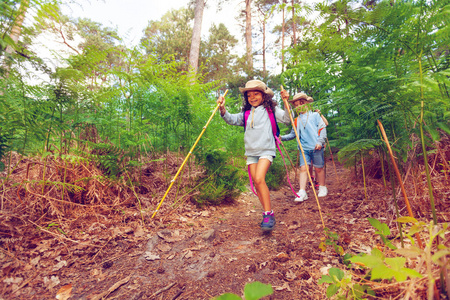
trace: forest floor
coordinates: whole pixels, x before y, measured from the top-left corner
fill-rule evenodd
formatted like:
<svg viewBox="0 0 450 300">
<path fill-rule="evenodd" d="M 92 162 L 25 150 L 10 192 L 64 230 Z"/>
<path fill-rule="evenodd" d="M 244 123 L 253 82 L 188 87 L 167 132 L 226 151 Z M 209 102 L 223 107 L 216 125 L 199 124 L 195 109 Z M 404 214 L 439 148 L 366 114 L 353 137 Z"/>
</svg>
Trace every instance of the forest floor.
<svg viewBox="0 0 450 300">
<path fill-rule="evenodd" d="M 271 191 L 271 199 L 277 222 L 275 229 L 270 233 L 263 233 L 259 226 L 262 218 L 259 200 L 250 192 L 244 192 L 233 204 L 198 208 L 187 201 L 179 209 L 160 211 L 153 220 L 146 214 L 144 226 L 136 208 L 125 209 L 118 213 L 112 213 L 108 216 L 98 214 L 93 211 L 79 216 L 65 233 L 56 225 L 33 231 L 29 230 L 18 236 L 1 239 L 0 248 L 1 275 L 0 284 L 0 299 L 208 299 L 226 293 L 234 293 L 242 297 L 245 283 L 257 281 L 273 286 L 274 294 L 263 299 L 325 299 L 326 285 L 317 283 L 330 267 L 345 268 L 332 246 L 322 250 L 320 246 L 325 237 L 321 218 L 328 229 L 339 234 L 338 244 L 348 253 L 370 253 L 372 247 L 383 248 L 381 240 L 366 218 L 370 217 L 392 225 L 394 214 L 390 192 L 385 191 L 382 179 L 368 179 L 368 194 L 366 199 L 361 178 L 356 181 L 352 172 L 337 164 L 337 177 L 332 164 L 329 160 L 327 174 L 328 197 L 319 198 L 320 210 L 311 188 L 307 190 L 310 199 L 296 204 L 291 190 L 286 186 L 277 191 Z M 408 287 L 408 283 L 381 283 L 375 287 L 378 299 L 401 298 L 402 291 Z M 437 202 L 440 222 L 448 222 L 450 218 L 450 198 L 447 190 Z M 414 290 L 419 299 L 426 299 L 425 281 L 415 282 Z M 425 211 L 419 217 L 431 221 L 430 212 Z"/>
</svg>

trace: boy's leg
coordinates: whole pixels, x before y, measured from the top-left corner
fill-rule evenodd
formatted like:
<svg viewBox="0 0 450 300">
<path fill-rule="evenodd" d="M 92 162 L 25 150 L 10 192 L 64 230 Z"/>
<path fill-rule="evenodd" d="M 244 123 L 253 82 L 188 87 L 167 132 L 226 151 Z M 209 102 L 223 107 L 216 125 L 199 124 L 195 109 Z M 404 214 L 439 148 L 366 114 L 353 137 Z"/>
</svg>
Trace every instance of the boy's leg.
<svg viewBox="0 0 450 300">
<path fill-rule="evenodd" d="M 324 163 L 325 165 L 324 158 L 324 153 L 323 148 L 320 150 L 316 150 L 314 154 L 314 161 L 317 163 L 314 165 L 317 175 L 319 184 L 319 188 L 318 197 L 323 197 L 327 196 L 328 192 L 327 188 L 325 185 L 325 176 Z"/>
<path fill-rule="evenodd" d="M 317 176 L 318 181 L 320 186 L 325 186 L 325 173 L 324 168 L 318 168 L 316 167 L 315 169 Z"/>
<path fill-rule="evenodd" d="M 315 150 L 313 155 L 314 157 L 314 168 L 316 172 L 318 181 L 320 186 L 324 186 L 325 184 L 325 180 L 324 161 L 324 152 L 323 148 L 319 150 Z"/>
<path fill-rule="evenodd" d="M 305 191 L 308 178 L 307 173 L 307 167 L 308 169 L 311 161 L 311 157 L 309 151 L 304 151 L 306 162 L 306 164 L 302 156 L 300 156 L 300 177 L 299 181 L 300 185 L 300 189 L 298 193 L 298 197 L 294 198 L 296 202 L 301 202 L 307 199 L 308 199 L 308 197 L 306 191 Z"/>
<path fill-rule="evenodd" d="M 265 177 L 268 170 L 271 164 L 270 160 L 264 158 L 260 158 L 258 163 L 249 165 L 252 178 L 253 182 L 255 186 L 258 197 L 265 212 L 266 211 L 271 211 L 270 195 L 268 186 L 265 181 Z"/>
</svg>

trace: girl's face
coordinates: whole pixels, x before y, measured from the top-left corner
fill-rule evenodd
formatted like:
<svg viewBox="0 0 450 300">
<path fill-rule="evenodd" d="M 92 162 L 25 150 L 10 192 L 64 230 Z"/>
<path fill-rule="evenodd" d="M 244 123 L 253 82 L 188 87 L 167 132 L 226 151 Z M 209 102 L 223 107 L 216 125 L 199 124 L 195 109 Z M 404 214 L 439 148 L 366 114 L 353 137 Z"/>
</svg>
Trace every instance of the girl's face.
<svg viewBox="0 0 450 300">
<path fill-rule="evenodd" d="M 264 100 L 263 93 L 259 91 L 253 90 L 255 91 L 247 91 L 247 98 L 249 103 L 254 107 L 256 107 L 262 104 Z"/>
</svg>

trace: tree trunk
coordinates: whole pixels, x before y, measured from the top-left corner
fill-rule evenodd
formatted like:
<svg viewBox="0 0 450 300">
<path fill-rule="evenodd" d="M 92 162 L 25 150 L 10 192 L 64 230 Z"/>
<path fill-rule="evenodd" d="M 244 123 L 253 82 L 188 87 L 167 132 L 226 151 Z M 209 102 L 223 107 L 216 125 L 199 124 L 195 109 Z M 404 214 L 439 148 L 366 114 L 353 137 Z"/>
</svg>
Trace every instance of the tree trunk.
<svg viewBox="0 0 450 300">
<path fill-rule="evenodd" d="M 252 46 L 252 37 L 251 16 L 251 0 L 245 0 L 246 6 L 246 11 L 245 9 L 246 17 L 245 35 L 246 43 L 247 64 L 248 65 L 249 71 L 253 71 Z"/>
<path fill-rule="evenodd" d="M 292 0 L 292 23 L 293 39 L 293 43 L 291 44 L 296 45 L 296 32 L 295 15 L 294 0 Z"/>
<path fill-rule="evenodd" d="M 200 48 L 201 36 L 201 32 L 203 13 L 205 4 L 204 0 L 196 0 L 194 21 L 193 32 L 189 57 L 189 67 L 191 74 L 195 75 L 198 69 L 198 63 Z"/>
<path fill-rule="evenodd" d="M 282 31 L 281 46 L 282 50 L 281 54 L 282 54 L 281 60 L 282 68 L 282 72 L 284 72 L 284 47 L 285 29 L 285 8 L 283 5 L 282 14 Z M 283 4 L 285 3 L 284 0 L 283 0 Z"/>
<path fill-rule="evenodd" d="M 266 75 L 266 52 L 265 54 L 266 47 L 265 43 L 266 37 L 266 20 L 264 16 L 263 25 L 263 46 L 262 50 L 263 60 L 263 73 L 265 77 Z"/>
<path fill-rule="evenodd" d="M 14 44 L 17 44 L 19 40 L 21 34 L 23 21 L 24 21 L 27 10 L 29 6 L 30 1 L 28 0 L 23 0 L 21 3 L 18 14 L 15 21 L 11 31 L 10 37 L 14 42 Z M 8 44 L 5 50 L 6 54 L 12 54 L 14 50 L 12 46 Z M 5 67 L 6 71 L 5 73 L 5 77 L 8 77 L 9 69 L 10 68 L 6 61 L 7 58 L 5 56 Z"/>
</svg>

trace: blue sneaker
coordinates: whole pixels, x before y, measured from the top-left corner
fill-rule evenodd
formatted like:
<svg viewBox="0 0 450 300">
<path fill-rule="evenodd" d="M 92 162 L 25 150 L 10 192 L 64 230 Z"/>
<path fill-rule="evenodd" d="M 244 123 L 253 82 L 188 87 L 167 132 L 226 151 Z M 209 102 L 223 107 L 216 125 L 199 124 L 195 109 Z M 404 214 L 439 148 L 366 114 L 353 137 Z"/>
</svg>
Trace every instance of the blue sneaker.
<svg viewBox="0 0 450 300">
<path fill-rule="evenodd" d="M 261 223 L 261 229 L 264 231 L 272 231 L 275 225 L 275 219 L 273 211 L 272 213 L 267 214 L 263 213 L 263 220 Z"/>
</svg>

